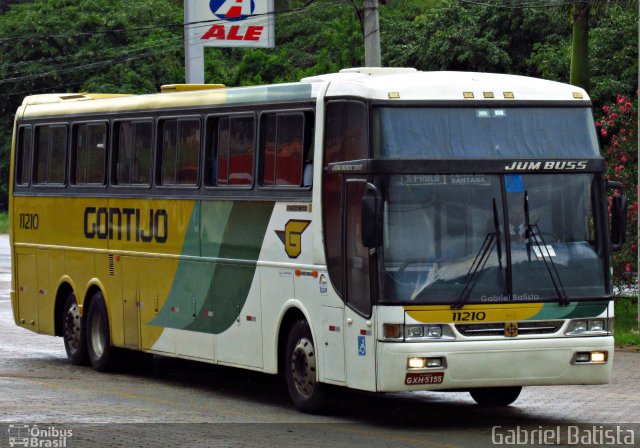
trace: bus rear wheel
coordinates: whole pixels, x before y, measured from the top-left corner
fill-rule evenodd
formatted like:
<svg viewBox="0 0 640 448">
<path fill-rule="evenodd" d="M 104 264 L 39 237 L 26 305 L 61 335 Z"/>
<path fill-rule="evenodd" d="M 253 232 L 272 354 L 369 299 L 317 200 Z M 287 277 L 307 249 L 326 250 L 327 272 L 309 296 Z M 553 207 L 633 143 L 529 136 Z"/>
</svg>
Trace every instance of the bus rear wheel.
<svg viewBox="0 0 640 448">
<path fill-rule="evenodd" d="M 70 362 L 74 365 L 86 365 L 88 360 L 84 329 L 74 293 L 70 293 L 67 297 L 63 308 L 62 329 L 65 351 Z"/>
<path fill-rule="evenodd" d="M 86 321 L 87 325 L 86 334 L 86 340 L 87 350 L 91 364 L 97 371 L 108 371 L 112 366 L 113 362 L 113 346 L 111 348 L 109 324 L 107 309 L 102 293 L 98 291 L 93 296 L 90 303 Z"/>
<path fill-rule="evenodd" d="M 482 406 L 493 406 L 491 407 L 507 406 L 516 401 L 522 389 L 521 385 L 516 387 L 505 387 L 487 388 L 471 389 L 469 392 L 472 397 L 476 402 L 478 404 Z"/>
<path fill-rule="evenodd" d="M 298 320 L 292 327 L 287 338 L 285 365 L 285 377 L 290 397 L 296 409 L 308 413 L 317 413 L 322 409 L 326 399 L 326 386 L 317 380 L 317 358 L 312 336 L 308 323 L 304 320 Z"/>
</svg>

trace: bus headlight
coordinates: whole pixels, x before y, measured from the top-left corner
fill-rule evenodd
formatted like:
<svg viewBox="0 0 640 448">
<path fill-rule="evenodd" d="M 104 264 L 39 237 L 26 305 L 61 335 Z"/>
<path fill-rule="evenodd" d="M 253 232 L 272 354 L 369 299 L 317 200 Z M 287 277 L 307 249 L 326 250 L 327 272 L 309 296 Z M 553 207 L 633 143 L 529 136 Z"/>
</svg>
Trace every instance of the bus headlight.
<svg viewBox="0 0 640 448">
<path fill-rule="evenodd" d="M 421 369 L 425 368 L 427 359 L 425 358 L 421 358 L 416 357 L 412 358 L 408 358 L 408 363 L 407 365 L 408 369 Z"/>
<path fill-rule="evenodd" d="M 608 351 L 592 351 L 590 352 L 576 352 L 571 360 L 571 364 L 606 364 L 608 360 Z"/>
<path fill-rule="evenodd" d="M 566 335 L 573 336 L 585 336 L 606 335 L 611 333 L 612 329 L 612 319 L 598 318 L 594 319 L 578 319 L 570 321 L 570 322 L 565 332 Z"/>
<path fill-rule="evenodd" d="M 424 334 L 424 327 L 421 325 L 414 325 L 410 326 L 408 326 L 407 325 L 406 334 L 408 338 L 413 338 L 422 337 Z"/>
<path fill-rule="evenodd" d="M 570 333 L 582 333 L 586 332 L 588 328 L 588 324 L 586 320 L 579 320 L 577 321 L 573 321 L 570 326 Z"/>
<path fill-rule="evenodd" d="M 593 332 L 600 332 L 605 331 L 605 323 L 603 319 L 598 319 L 594 320 L 590 320 L 589 323 L 588 327 L 588 331 Z"/>
<path fill-rule="evenodd" d="M 446 368 L 446 358 L 442 357 L 412 357 L 407 360 L 407 370 L 428 369 L 439 369 Z"/>
<path fill-rule="evenodd" d="M 446 324 L 410 324 L 406 325 L 398 324 L 383 324 L 383 335 L 382 340 L 387 341 L 400 342 L 404 341 L 413 342 L 443 340 L 454 340 L 455 336 L 450 326 Z"/>
<path fill-rule="evenodd" d="M 419 340 L 440 339 L 443 333 L 442 330 L 442 325 L 428 324 L 430 325 L 410 325 L 406 326 L 405 333 L 405 340 L 409 341 L 414 340 Z"/>
</svg>

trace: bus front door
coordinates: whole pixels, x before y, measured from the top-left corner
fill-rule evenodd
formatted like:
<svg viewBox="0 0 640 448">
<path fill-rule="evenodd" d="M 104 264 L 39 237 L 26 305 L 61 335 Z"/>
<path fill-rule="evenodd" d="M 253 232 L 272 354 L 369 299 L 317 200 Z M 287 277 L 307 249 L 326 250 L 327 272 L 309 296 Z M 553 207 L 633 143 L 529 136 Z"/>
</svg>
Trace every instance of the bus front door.
<svg viewBox="0 0 640 448">
<path fill-rule="evenodd" d="M 369 249 L 362 244 L 361 223 L 362 215 L 361 210 L 363 197 L 369 194 L 367 181 L 363 178 L 350 178 L 343 185 L 343 200 L 345 205 L 342 209 L 344 214 L 343 227 L 345 246 L 346 299 L 345 316 L 345 355 L 347 371 L 347 385 L 354 388 L 372 391 L 376 389 L 375 340 L 371 301 L 371 291 L 370 254 Z"/>
</svg>

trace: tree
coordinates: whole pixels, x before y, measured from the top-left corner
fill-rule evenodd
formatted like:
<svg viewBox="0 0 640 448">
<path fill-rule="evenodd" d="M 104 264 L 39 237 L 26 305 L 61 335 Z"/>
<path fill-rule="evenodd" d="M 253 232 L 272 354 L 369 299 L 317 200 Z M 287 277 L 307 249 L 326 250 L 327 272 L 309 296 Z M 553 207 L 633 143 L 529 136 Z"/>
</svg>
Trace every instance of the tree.
<svg viewBox="0 0 640 448">
<path fill-rule="evenodd" d="M 579 2 L 573 4 L 572 16 L 573 16 L 572 50 L 570 74 L 570 83 L 582 87 L 585 91 L 590 91 L 589 55 L 588 48 L 589 20 L 591 5 L 589 2 Z"/>
</svg>

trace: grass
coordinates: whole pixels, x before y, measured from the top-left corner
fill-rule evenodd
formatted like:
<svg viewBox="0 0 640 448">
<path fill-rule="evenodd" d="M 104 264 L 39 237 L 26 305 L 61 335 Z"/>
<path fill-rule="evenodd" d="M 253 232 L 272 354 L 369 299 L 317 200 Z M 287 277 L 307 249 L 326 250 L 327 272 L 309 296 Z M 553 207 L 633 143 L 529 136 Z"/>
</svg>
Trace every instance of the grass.
<svg viewBox="0 0 640 448">
<path fill-rule="evenodd" d="M 8 233 L 8 213 L 6 212 L 0 212 L 0 234 L 4 234 Z"/>
<path fill-rule="evenodd" d="M 631 346 L 640 350 L 640 333 L 638 325 L 638 296 L 633 297 L 616 297 L 615 306 L 614 337 L 616 346 Z"/>
</svg>

